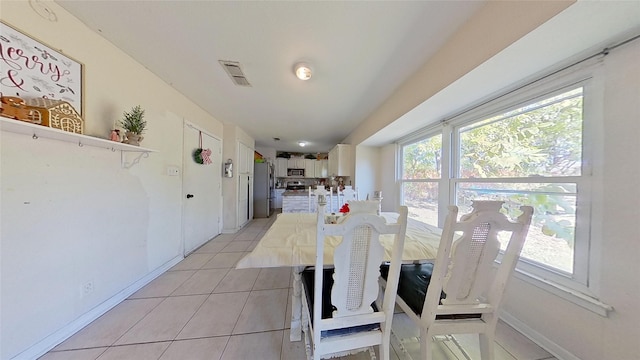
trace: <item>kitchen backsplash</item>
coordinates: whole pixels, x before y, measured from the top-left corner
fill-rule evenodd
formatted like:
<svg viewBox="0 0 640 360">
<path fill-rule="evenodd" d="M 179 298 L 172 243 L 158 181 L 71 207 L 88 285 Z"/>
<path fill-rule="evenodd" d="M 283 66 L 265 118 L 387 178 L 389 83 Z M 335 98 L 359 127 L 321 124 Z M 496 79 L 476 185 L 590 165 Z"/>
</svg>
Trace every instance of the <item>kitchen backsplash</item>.
<svg viewBox="0 0 640 360">
<path fill-rule="evenodd" d="M 316 185 L 323 184 L 326 186 L 333 186 L 335 190 L 340 184 L 338 180 L 334 180 L 332 184 L 329 178 L 307 178 L 281 177 L 277 177 L 276 180 L 276 188 L 286 188 L 288 182 L 299 182 L 305 185 L 306 187 L 311 186 L 315 188 Z M 351 185 L 350 177 L 341 177 L 342 181 L 342 186 L 347 185 Z"/>
</svg>

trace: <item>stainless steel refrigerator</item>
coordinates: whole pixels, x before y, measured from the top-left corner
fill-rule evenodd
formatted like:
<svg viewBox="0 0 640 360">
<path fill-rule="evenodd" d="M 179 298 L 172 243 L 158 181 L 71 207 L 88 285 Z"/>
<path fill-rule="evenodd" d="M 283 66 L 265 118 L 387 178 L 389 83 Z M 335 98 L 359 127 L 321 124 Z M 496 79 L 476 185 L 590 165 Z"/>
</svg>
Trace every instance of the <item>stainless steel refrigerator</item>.
<svg viewBox="0 0 640 360">
<path fill-rule="evenodd" d="M 264 162 L 266 163 L 254 163 L 254 198 L 253 196 L 254 204 L 254 218 L 268 218 L 274 210 L 273 196 L 274 196 L 275 189 L 274 169 L 272 164 Z"/>
</svg>

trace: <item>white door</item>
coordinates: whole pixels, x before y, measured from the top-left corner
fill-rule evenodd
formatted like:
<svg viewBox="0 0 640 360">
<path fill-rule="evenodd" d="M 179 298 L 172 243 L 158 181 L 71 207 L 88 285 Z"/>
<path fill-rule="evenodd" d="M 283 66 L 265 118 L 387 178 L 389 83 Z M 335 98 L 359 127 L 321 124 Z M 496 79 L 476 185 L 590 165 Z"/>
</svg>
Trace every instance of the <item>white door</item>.
<svg viewBox="0 0 640 360">
<path fill-rule="evenodd" d="M 253 215 L 253 211 L 252 207 L 253 203 L 253 177 L 249 174 L 239 174 L 238 177 L 238 226 L 241 227 L 245 225 L 248 221 L 252 219 Z"/>
<path fill-rule="evenodd" d="M 221 225 L 221 212 L 222 204 L 221 181 L 222 162 L 221 157 L 221 141 L 201 131 L 190 124 L 184 123 L 184 147 L 183 152 L 184 156 L 183 185 L 183 226 L 184 252 L 185 256 L 220 233 Z M 211 149 L 210 164 L 202 164 L 196 163 L 193 157 L 193 151 L 200 147 L 200 137 L 202 142 L 202 149 Z"/>
</svg>

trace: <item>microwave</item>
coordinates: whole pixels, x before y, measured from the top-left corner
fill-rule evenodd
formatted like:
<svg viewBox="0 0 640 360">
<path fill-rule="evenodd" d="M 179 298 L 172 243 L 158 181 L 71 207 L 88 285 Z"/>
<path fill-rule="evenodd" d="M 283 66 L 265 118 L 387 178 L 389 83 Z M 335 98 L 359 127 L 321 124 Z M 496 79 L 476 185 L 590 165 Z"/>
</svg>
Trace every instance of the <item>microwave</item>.
<svg viewBox="0 0 640 360">
<path fill-rule="evenodd" d="M 292 177 L 304 177 L 305 171 L 305 169 L 302 169 L 291 168 L 287 169 L 287 176 Z"/>
</svg>

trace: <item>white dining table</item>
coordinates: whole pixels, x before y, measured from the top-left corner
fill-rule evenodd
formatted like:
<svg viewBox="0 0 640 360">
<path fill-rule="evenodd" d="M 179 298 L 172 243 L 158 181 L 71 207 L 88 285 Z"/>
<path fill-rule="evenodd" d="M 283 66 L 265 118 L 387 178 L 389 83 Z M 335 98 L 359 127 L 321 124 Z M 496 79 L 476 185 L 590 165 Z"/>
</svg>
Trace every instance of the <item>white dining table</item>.
<svg viewBox="0 0 640 360">
<path fill-rule="evenodd" d="M 301 296 L 301 272 L 307 266 L 315 266 L 316 240 L 316 224 L 317 218 L 315 213 L 283 213 L 278 215 L 275 221 L 253 250 L 236 264 L 237 269 L 253 268 L 292 267 L 294 279 L 293 285 L 290 341 L 299 341 L 301 337 L 301 311 L 302 307 Z M 407 226 L 403 256 L 403 261 L 412 262 L 435 259 L 441 235 L 441 229 L 410 218 L 407 221 Z M 341 241 L 340 237 L 326 236 L 325 241 L 325 252 L 324 257 L 326 265 L 333 265 L 333 252 L 335 248 Z M 381 235 L 380 240 L 385 249 L 385 260 L 389 260 L 393 244 L 394 235 Z M 398 217 L 397 213 L 384 212 L 380 214 L 390 223 L 395 223 Z"/>
</svg>

